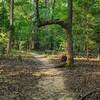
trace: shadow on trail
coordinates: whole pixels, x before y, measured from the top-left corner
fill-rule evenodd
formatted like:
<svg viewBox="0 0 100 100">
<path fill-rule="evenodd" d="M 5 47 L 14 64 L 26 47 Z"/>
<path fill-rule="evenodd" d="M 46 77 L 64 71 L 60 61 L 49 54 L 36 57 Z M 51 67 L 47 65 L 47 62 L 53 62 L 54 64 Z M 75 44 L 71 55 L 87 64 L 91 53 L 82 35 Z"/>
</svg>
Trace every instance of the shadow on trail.
<svg viewBox="0 0 100 100">
<path fill-rule="evenodd" d="M 38 59 L 39 58 L 35 58 L 33 59 L 28 59 L 30 60 L 25 59 L 21 62 L 16 62 L 16 60 L 4 61 L 5 60 L 0 61 L 0 66 L 2 66 L 0 70 L 0 100 L 80 100 L 83 96 L 92 91 L 94 91 L 100 89 L 100 84 L 99 86 L 100 80 L 100 68 L 97 66 L 93 66 L 91 67 L 87 66 L 83 67 L 83 66 L 77 64 L 77 67 L 65 68 L 57 68 L 41 69 L 38 68 L 42 68 L 38 65 L 44 66 L 43 62 Z M 36 62 L 38 63 L 36 67 L 34 64 L 34 62 Z M 4 68 L 3 70 L 3 66 L 4 64 Z M 18 65 L 18 69 L 17 67 Z M 36 71 L 35 69 L 36 68 Z"/>
<path fill-rule="evenodd" d="M 84 68 L 84 66 L 77 65 L 77 67 L 70 68 L 63 70 L 63 79 L 65 80 L 63 80 L 65 87 L 66 93 L 69 94 L 69 99 L 67 100 L 81 100 L 81 98 L 85 96 L 87 94 L 91 92 L 100 90 L 100 66 L 95 66 L 95 65 L 91 67 L 92 66 L 87 65 L 86 64 Z M 94 99 L 88 98 L 85 100 L 100 100 L 100 95 L 98 99 Z M 63 99 L 66 100 L 68 99 Z"/>
<path fill-rule="evenodd" d="M 5 68 L 5 67 L 8 68 L 17 68 L 17 67 L 21 68 L 26 67 L 27 69 L 27 67 L 31 68 L 35 68 L 42 67 L 44 66 L 43 62 L 41 62 L 38 58 L 34 57 L 32 58 L 22 58 L 22 60 L 16 59 L 18 58 L 14 58 L 8 59 L 10 58 L 6 59 L 1 59 L 0 62 L 0 67 Z"/>
<path fill-rule="evenodd" d="M 4 59 L 0 60 L 0 100 L 43 100 L 39 98 L 41 97 L 40 96 L 43 92 L 41 91 L 43 91 L 42 87 L 38 86 L 38 82 L 42 79 L 41 78 L 40 76 L 36 76 L 32 75 L 32 71 L 33 73 L 35 68 L 38 69 L 39 67 L 43 67 L 44 65 L 40 60 L 34 57 L 35 58 L 29 59 L 24 59 L 21 61 L 17 59 Z"/>
<path fill-rule="evenodd" d="M 62 87 L 59 87 L 59 85 L 56 85 L 60 82 L 63 86 L 63 80 L 61 77 L 59 82 L 59 80 L 54 74 L 56 70 L 57 71 L 54 67 L 54 71 L 52 75 L 52 69 L 49 73 L 48 70 L 50 69 L 40 69 L 40 68 L 44 66 L 43 62 L 38 59 L 39 58 L 35 58 L 33 59 L 24 59 L 21 61 L 14 59 L 4 59 L 0 61 L 0 100 L 59 100 L 60 96 L 62 96 L 58 94 L 61 93 L 62 93 L 63 89 Z M 35 64 L 33 63 L 37 63 L 37 67 Z M 36 71 L 35 69 L 36 67 Z M 41 64 L 41 67 L 40 66 Z M 63 94 L 62 95 L 63 97 Z"/>
<path fill-rule="evenodd" d="M 85 66 L 93 67 L 91 66 L 100 66 L 100 60 L 85 60 L 79 59 L 81 60 L 75 60 L 75 65 L 86 67 Z"/>
<path fill-rule="evenodd" d="M 0 60 L 0 100 L 40 100 L 39 97 L 40 93 L 41 94 L 40 90 L 42 91 L 41 87 L 38 86 L 38 83 L 41 77 L 32 75 L 32 70 L 38 67 L 44 66 L 43 65 L 43 63 L 39 60 L 36 58 L 32 59 L 24 59 L 21 61 L 20 61 L 16 59 L 4 59 Z"/>
<path fill-rule="evenodd" d="M 35 100 L 34 97 L 37 97 L 38 98 L 36 93 L 39 92 L 40 87 L 37 87 L 39 79 L 39 77 L 33 77 L 32 75 L 28 74 L 18 74 L 20 75 L 12 76 L 8 76 L 10 77 L 5 76 L 1 82 L 1 78 L 0 81 L 0 100 L 32 100 L 33 97 L 33 100 Z"/>
</svg>

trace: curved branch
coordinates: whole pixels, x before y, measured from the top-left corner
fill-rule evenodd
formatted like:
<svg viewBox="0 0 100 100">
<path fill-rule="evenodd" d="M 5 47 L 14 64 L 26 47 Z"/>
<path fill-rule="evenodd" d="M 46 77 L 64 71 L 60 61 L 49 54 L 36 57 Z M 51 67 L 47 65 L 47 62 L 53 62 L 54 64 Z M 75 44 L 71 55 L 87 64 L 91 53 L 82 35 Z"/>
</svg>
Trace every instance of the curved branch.
<svg viewBox="0 0 100 100">
<path fill-rule="evenodd" d="M 36 4 L 36 12 L 37 22 L 37 26 L 40 27 L 48 25 L 57 24 L 61 26 L 62 28 L 67 29 L 68 29 L 69 24 L 65 21 L 62 21 L 58 19 L 52 20 L 54 19 L 50 20 L 42 21 L 40 20 L 39 11 L 39 0 L 35 0 Z"/>
<path fill-rule="evenodd" d="M 61 26 L 62 28 L 67 29 L 68 27 L 68 23 L 66 21 L 62 21 L 58 19 L 53 20 L 41 21 L 40 22 L 38 26 L 39 27 L 45 26 L 48 25 L 57 24 Z"/>
</svg>

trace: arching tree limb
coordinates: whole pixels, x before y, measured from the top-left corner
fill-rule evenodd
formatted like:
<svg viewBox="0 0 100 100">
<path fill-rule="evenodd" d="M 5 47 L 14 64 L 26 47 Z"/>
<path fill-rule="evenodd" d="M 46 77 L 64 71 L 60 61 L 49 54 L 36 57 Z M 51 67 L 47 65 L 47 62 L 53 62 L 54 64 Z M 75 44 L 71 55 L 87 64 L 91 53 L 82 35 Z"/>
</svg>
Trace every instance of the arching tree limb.
<svg viewBox="0 0 100 100">
<path fill-rule="evenodd" d="M 72 65 L 74 63 L 73 50 L 73 42 L 72 27 L 72 23 L 73 11 L 72 7 L 73 9 L 73 2 L 72 4 L 73 0 L 69 0 L 67 1 L 68 3 L 68 21 L 63 21 L 55 19 L 55 20 L 40 21 L 39 16 L 39 7 L 38 3 L 39 5 L 39 0 L 36 0 L 36 4 L 37 16 L 38 22 L 37 20 L 38 24 L 38 27 L 46 26 L 47 25 L 58 24 L 59 25 L 66 30 L 67 35 L 66 40 L 66 53 L 68 58 L 67 63 L 68 65 Z"/>
<path fill-rule="evenodd" d="M 48 25 L 57 24 L 61 26 L 62 28 L 66 29 L 68 27 L 68 23 L 64 21 L 58 20 L 60 19 L 57 19 L 53 20 L 41 21 L 40 22 L 38 25 L 38 27 L 40 27 Z"/>
</svg>

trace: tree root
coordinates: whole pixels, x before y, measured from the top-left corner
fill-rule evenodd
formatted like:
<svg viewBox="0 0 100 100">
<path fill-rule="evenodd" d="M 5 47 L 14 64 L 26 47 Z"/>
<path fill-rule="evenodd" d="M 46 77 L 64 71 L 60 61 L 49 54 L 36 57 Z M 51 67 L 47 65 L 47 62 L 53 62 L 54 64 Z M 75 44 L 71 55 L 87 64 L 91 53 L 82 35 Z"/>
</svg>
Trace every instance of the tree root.
<svg viewBox="0 0 100 100">
<path fill-rule="evenodd" d="M 89 93 L 83 97 L 82 96 L 81 100 L 100 100 L 100 90 L 96 90 L 98 91 L 93 91 Z"/>
</svg>

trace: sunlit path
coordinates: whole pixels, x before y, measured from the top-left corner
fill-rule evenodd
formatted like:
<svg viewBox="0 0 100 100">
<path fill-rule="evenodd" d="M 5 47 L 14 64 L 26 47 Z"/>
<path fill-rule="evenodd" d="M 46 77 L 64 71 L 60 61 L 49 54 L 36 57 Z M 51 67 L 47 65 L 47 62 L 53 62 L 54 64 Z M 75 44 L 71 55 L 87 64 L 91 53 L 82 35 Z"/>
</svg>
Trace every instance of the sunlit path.
<svg viewBox="0 0 100 100">
<path fill-rule="evenodd" d="M 20 61 L 17 61 L 17 65 L 13 62 L 15 66 L 13 66 L 13 64 L 8 60 L 2 62 L 0 66 L 0 100 L 14 100 L 14 99 L 18 100 L 22 99 L 20 100 L 79 100 L 88 93 L 92 91 L 96 91 L 100 89 L 100 84 L 99 86 L 100 80 L 100 67 L 95 65 L 91 67 L 91 66 L 88 65 L 84 67 L 85 66 L 79 66 L 71 68 L 53 68 L 49 66 L 43 66 L 45 64 L 42 64 L 42 63 L 44 60 L 39 61 L 41 57 L 34 57 L 30 62 L 26 60 L 22 62 L 18 63 Z M 33 63 L 37 63 L 37 68 L 36 65 L 36 64 Z M 10 62 L 8 63 L 7 63 L 8 61 Z M 38 62 L 42 62 L 40 63 Z M 43 65 L 41 66 L 39 65 Z M 27 63 L 29 64 L 26 64 Z"/>
</svg>

